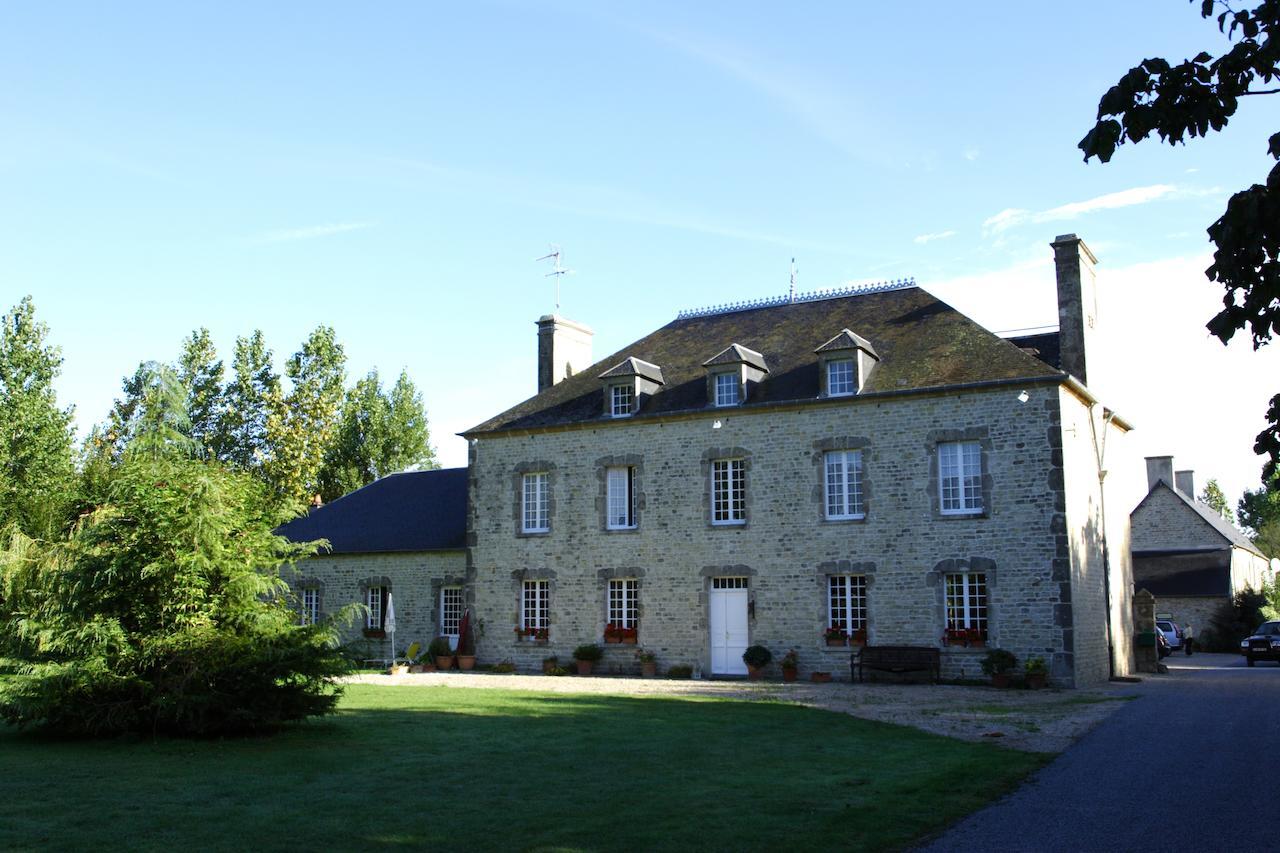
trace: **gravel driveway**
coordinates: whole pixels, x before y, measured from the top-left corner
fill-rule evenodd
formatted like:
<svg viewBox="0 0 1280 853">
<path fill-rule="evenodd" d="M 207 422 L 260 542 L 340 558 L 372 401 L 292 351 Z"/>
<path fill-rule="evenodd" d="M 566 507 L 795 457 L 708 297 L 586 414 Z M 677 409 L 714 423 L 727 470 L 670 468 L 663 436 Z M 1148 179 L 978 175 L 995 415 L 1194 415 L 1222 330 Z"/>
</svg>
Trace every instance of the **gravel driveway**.
<svg viewBox="0 0 1280 853">
<path fill-rule="evenodd" d="M 1031 751 L 1061 752 L 1118 708 L 1143 685 L 1113 685 L 1081 690 L 998 690 L 989 687 L 913 684 L 828 684 L 587 677 L 452 672 L 405 675 L 357 675 L 350 682 L 387 685 L 414 685 L 627 695 L 712 696 L 749 700 L 783 701 L 848 714 L 863 718 L 908 725 L 938 734 L 974 741 L 991 741 L 1007 747 Z"/>
</svg>

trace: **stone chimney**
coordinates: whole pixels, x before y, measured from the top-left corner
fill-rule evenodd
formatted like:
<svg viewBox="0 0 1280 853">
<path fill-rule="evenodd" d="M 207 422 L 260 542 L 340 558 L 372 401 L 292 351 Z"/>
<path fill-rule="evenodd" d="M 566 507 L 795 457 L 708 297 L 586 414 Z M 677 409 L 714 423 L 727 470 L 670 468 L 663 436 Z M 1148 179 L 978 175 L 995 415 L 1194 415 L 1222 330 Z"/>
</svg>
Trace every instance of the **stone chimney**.
<svg viewBox="0 0 1280 853">
<path fill-rule="evenodd" d="M 1175 472 L 1175 478 L 1176 488 L 1185 495 L 1190 498 L 1195 499 L 1194 474 L 1194 470 L 1185 470 Z"/>
<path fill-rule="evenodd" d="M 537 322 L 538 330 L 538 355 L 537 378 L 539 393 L 568 377 L 588 367 L 593 363 L 592 354 L 593 331 L 586 326 L 555 314 L 542 316 Z"/>
<path fill-rule="evenodd" d="M 1063 370 L 1088 386 L 1087 356 L 1090 345 L 1096 334 L 1097 314 L 1096 286 L 1094 270 L 1096 259 L 1084 242 L 1074 234 L 1059 235 L 1051 245 L 1054 251 L 1059 319 L 1060 363 Z"/>
<path fill-rule="evenodd" d="M 1169 487 L 1174 487 L 1173 456 L 1154 456 L 1145 458 L 1147 473 L 1148 491 L 1153 490 L 1159 481 L 1164 481 Z"/>
</svg>

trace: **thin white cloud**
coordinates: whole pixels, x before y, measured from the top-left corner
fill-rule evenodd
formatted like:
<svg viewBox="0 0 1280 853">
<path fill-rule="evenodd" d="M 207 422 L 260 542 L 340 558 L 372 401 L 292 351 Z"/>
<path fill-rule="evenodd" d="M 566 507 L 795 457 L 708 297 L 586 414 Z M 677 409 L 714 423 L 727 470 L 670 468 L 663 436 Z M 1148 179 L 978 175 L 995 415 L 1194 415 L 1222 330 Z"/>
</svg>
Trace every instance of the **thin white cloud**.
<svg viewBox="0 0 1280 853">
<path fill-rule="evenodd" d="M 963 158 L 971 162 L 977 160 L 980 155 L 980 150 L 971 147 L 966 149 L 963 153 Z"/>
<path fill-rule="evenodd" d="M 983 221 L 982 226 L 984 236 L 999 236 L 1008 230 L 1024 223 L 1042 223 L 1074 219 L 1080 216 L 1102 210 L 1108 210 L 1144 204 L 1172 195 L 1186 195 L 1195 193 L 1167 184 L 1158 184 L 1110 193 L 1082 201 L 1070 203 L 1039 212 L 1032 212 L 1024 209 L 1007 208 Z"/>
<path fill-rule="evenodd" d="M 361 230 L 373 227 L 377 223 L 367 222 L 346 223 L 328 224 L 301 228 L 270 231 L 260 236 L 255 242 L 265 244 L 317 239 L 347 232 Z"/>
<path fill-rule="evenodd" d="M 997 235 L 1025 221 L 1031 215 L 1028 210 L 1014 208 L 1008 208 L 984 220 L 982 224 L 984 236 Z"/>
<path fill-rule="evenodd" d="M 945 239 L 954 236 L 957 232 L 953 230 L 945 230 L 947 231 L 936 232 L 919 235 L 913 238 L 913 242 L 919 245 L 923 245 L 936 240 Z"/>
</svg>

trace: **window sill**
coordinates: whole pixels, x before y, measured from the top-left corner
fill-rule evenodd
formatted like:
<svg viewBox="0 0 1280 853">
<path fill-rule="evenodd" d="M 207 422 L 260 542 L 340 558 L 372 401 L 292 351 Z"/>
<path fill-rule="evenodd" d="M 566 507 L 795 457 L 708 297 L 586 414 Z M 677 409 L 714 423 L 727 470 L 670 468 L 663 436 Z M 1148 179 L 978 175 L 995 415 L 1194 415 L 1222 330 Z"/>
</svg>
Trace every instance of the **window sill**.
<svg viewBox="0 0 1280 853">
<path fill-rule="evenodd" d="M 988 517 L 986 510 L 962 511 L 947 511 L 939 510 L 935 516 L 942 519 L 979 519 Z"/>
<path fill-rule="evenodd" d="M 553 532 L 549 529 L 544 530 L 523 530 L 517 531 L 517 537 L 522 538 L 538 538 L 547 537 Z"/>
<path fill-rule="evenodd" d="M 626 527 L 608 527 L 604 528 L 604 532 L 609 533 L 635 533 L 639 531 L 638 524 L 634 526 Z"/>
<path fill-rule="evenodd" d="M 747 524 L 746 520 L 737 520 L 735 521 L 713 521 L 709 522 L 709 527 L 720 528 L 726 528 L 745 527 Z"/>
<path fill-rule="evenodd" d="M 860 515 L 829 517 L 823 517 L 824 523 L 837 524 L 841 524 L 855 522 L 866 522 L 866 513 Z"/>
</svg>

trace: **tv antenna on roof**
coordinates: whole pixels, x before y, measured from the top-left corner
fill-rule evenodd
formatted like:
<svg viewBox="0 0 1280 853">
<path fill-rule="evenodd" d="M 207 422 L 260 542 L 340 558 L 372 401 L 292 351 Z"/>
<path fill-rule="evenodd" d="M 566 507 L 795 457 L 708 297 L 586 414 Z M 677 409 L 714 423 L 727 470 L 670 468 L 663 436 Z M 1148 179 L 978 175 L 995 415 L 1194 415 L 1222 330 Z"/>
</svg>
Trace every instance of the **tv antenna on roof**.
<svg viewBox="0 0 1280 853">
<path fill-rule="evenodd" d="M 562 252 L 560 246 L 553 244 L 549 245 L 550 253 L 534 260 L 539 261 L 552 260 L 553 264 L 552 270 L 544 275 L 544 277 L 555 277 L 556 282 L 555 297 L 555 307 L 558 312 L 560 305 L 560 280 L 562 276 L 575 272 L 561 265 Z"/>
</svg>

